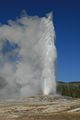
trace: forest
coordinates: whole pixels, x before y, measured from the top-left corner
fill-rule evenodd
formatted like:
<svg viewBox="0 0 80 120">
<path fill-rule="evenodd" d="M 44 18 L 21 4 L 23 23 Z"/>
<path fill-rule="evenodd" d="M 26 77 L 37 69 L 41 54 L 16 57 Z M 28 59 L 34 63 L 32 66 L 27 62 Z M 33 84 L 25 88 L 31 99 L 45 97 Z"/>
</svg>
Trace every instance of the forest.
<svg viewBox="0 0 80 120">
<path fill-rule="evenodd" d="M 80 82 L 63 82 L 59 81 L 58 83 L 57 81 L 57 93 L 63 95 L 63 96 L 67 96 L 75 98 L 80 98 Z"/>
</svg>

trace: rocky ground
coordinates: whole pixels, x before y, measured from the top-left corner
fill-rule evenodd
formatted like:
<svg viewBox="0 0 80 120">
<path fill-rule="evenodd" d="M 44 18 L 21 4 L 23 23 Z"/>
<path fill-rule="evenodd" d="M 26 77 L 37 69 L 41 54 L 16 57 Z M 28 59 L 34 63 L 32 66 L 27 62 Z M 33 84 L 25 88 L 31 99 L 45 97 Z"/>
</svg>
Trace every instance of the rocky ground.
<svg viewBox="0 0 80 120">
<path fill-rule="evenodd" d="M 80 99 L 75 99 L 68 97 L 63 97 L 58 95 L 54 96 L 52 95 L 48 95 L 50 96 L 34 96 L 26 98 L 18 98 L 14 100 L 6 100 L 2 101 L 1 99 L 0 103 L 0 120 L 80 120 Z"/>
</svg>

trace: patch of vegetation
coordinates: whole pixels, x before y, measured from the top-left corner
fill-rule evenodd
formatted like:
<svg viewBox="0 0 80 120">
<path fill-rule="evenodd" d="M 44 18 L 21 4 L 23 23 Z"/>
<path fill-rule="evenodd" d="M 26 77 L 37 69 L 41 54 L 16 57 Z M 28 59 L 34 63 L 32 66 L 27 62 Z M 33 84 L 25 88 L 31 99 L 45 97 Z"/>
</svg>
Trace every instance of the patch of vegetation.
<svg viewBox="0 0 80 120">
<path fill-rule="evenodd" d="M 58 82 L 57 87 L 57 92 L 62 95 L 65 96 L 67 96 L 75 98 L 80 98 L 80 82 L 71 82 L 67 83 L 63 82 Z"/>
</svg>

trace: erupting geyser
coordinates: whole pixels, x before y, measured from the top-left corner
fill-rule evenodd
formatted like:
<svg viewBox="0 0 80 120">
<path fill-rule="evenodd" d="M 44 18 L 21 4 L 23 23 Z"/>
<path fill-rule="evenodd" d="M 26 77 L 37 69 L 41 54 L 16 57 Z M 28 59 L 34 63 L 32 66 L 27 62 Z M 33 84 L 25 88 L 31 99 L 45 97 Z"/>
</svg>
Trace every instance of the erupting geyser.
<svg viewBox="0 0 80 120">
<path fill-rule="evenodd" d="M 45 95 L 52 94 L 50 93 L 54 94 L 56 93 L 56 89 L 55 70 L 56 50 L 55 43 L 55 33 L 53 24 L 52 19 L 52 14 L 50 13 L 45 17 L 31 16 L 31 17 L 26 14 L 23 15 L 15 21 L 9 20 L 8 24 L 1 25 L 0 28 L 0 97 L 4 98 L 5 97 L 10 98 L 18 96 L 29 96 L 34 95 L 41 94 L 41 90 Z"/>
<path fill-rule="evenodd" d="M 55 93 L 56 91 L 56 87 L 55 72 L 55 63 L 56 55 L 55 40 L 55 35 L 54 28 L 52 20 L 52 14 L 50 14 L 49 13 L 48 18 L 44 18 L 43 17 L 42 22 L 44 22 L 45 28 L 44 34 L 43 32 L 41 39 L 42 38 L 44 42 L 42 43 L 44 43 L 43 46 L 44 48 L 42 53 L 43 59 L 43 67 L 42 74 L 43 88 L 43 93 L 47 95 L 51 93 Z"/>
</svg>

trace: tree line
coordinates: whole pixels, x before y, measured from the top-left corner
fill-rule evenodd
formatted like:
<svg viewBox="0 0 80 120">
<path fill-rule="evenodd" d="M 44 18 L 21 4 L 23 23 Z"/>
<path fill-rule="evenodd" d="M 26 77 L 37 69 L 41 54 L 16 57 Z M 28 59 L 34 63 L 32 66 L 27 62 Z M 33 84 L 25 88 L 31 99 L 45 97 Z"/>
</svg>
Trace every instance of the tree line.
<svg viewBox="0 0 80 120">
<path fill-rule="evenodd" d="M 58 93 L 64 96 L 67 96 L 75 98 L 80 98 L 80 82 L 72 82 L 70 83 L 58 82 L 57 87 L 57 93 Z"/>
</svg>

